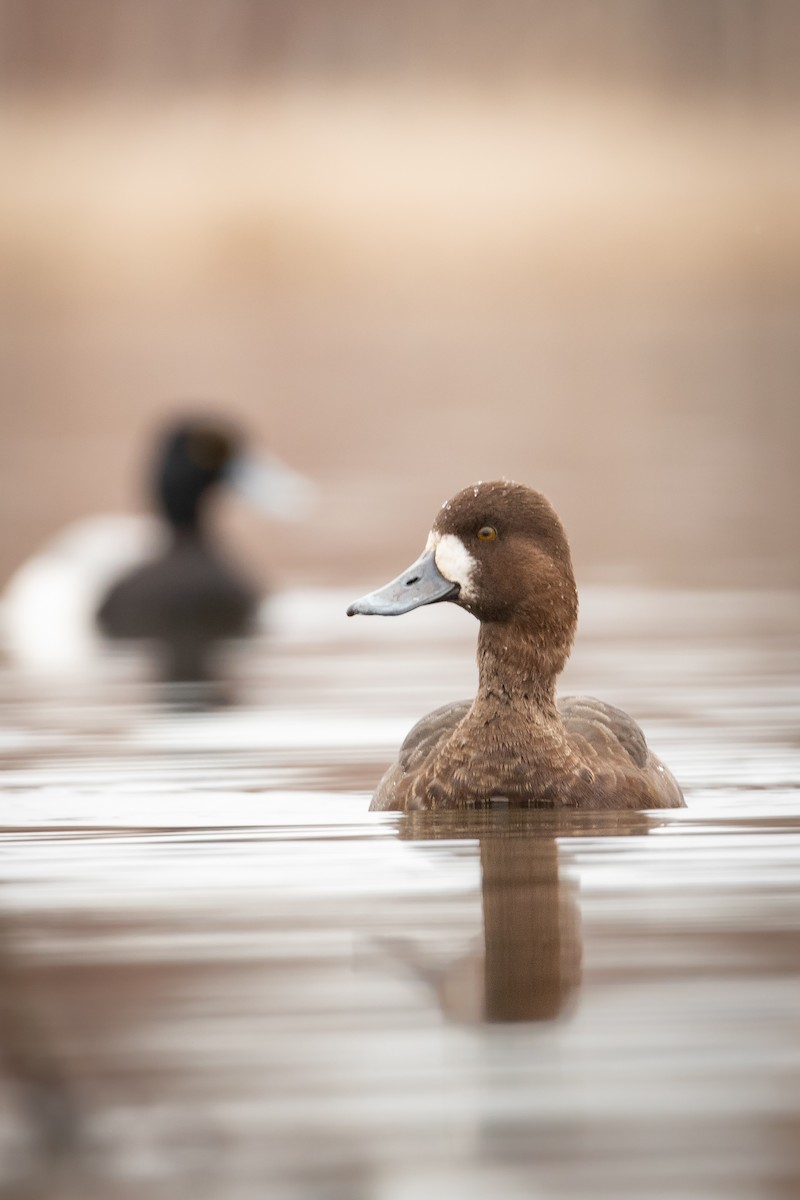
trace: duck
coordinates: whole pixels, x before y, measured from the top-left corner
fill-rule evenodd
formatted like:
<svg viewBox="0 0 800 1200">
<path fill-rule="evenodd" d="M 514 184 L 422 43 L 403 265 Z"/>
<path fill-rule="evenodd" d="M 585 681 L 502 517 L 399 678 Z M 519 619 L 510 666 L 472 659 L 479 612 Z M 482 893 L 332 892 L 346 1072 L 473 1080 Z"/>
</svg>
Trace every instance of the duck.
<svg viewBox="0 0 800 1200">
<path fill-rule="evenodd" d="M 120 640 L 149 639 L 159 647 L 163 677 L 171 683 L 202 682 L 215 674 L 214 654 L 220 642 L 252 633 L 261 595 L 212 538 L 206 519 L 211 498 L 224 482 L 233 485 L 271 514 L 287 518 L 295 515 L 305 496 L 305 482 L 274 459 L 260 468 L 243 454 L 241 434 L 227 422 L 197 418 L 182 421 L 162 434 L 154 459 L 151 494 L 168 535 L 162 552 L 118 578 L 103 597 L 95 614 L 98 626 L 106 638 Z"/>
<path fill-rule="evenodd" d="M 2 604 L 5 639 L 11 658 L 21 666 L 49 672 L 86 670 L 98 661 L 109 643 L 125 646 L 146 642 L 153 645 L 162 678 L 169 683 L 200 682 L 215 676 L 220 642 L 246 636 L 255 630 L 262 596 L 240 567 L 232 562 L 209 526 L 215 498 L 225 487 L 231 487 L 268 515 L 284 520 L 303 519 L 313 501 L 313 484 L 272 456 L 256 458 L 247 453 L 244 436 L 233 423 L 212 413 L 198 412 L 175 417 L 155 434 L 149 459 L 147 486 L 153 515 L 101 514 L 79 520 L 60 532 L 14 574 L 6 589 Z"/>
<path fill-rule="evenodd" d="M 671 772 L 651 750 L 639 725 L 625 712 L 604 701 L 581 696 L 556 699 L 556 684 L 572 649 L 577 624 L 578 596 L 567 536 L 553 507 L 541 493 L 523 484 L 499 480 L 467 486 L 440 508 L 420 558 L 394 580 L 349 605 L 347 615 L 398 616 L 425 605 L 447 602 L 463 608 L 479 620 L 477 655 L 479 682 L 475 699 L 450 703 L 424 716 L 408 733 L 396 759 L 379 782 L 370 806 L 372 811 L 416 811 L 495 807 L 577 810 L 642 810 L 685 807 L 682 791 Z"/>
</svg>

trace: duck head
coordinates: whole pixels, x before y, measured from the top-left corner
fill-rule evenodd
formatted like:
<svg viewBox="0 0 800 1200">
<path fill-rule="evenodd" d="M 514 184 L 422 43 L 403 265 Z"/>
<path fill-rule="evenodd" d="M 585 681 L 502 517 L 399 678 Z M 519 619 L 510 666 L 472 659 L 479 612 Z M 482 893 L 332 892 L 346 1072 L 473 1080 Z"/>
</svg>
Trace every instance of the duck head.
<svg viewBox="0 0 800 1200">
<path fill-rule="evenodd" d="M 196 418 L 183 421 L 169 428 L 162 437 L 155 458 L 152 487 L 157 506 L 171 526 L 177 530 L 195 530 L 200 521 L 205 499 L 219 484 L 228 484 L 266 514 L 284 520 L 296 520 L 306 516 L 313 499 L 313 488 L 309 481 L 272 455 L 256 459 L 245 453 L 241 436 L 235 427 L 222 420 Z"/>
<path fill-rule="evenodd" d="M 233 428 L 217 422 L 198 420 L 189 420 L 168 430 L 163 436 L 156 457 L 153 483 L 157 505 L 172 526 L 179 529 L 192 529 L 198 524 L 203 499 L 225 476 L 238 456 L 239 439 Z"/>
<path fill-rule="evenodd" d="M 558 673 L 569 654 L 577 618 L 577 595 L 568 542 L 559 518 L 546 498 L 529 487 L 504 480 L 468 486 L 441 507 L 420 558 L 392 582 L 350 605 L 348 615 L 398 615 L 427 604 L 450 601 L 474 614 L 483 624 L 506 628 L 546 646 L 552 655 L 552 670 Z"/>
</svg>

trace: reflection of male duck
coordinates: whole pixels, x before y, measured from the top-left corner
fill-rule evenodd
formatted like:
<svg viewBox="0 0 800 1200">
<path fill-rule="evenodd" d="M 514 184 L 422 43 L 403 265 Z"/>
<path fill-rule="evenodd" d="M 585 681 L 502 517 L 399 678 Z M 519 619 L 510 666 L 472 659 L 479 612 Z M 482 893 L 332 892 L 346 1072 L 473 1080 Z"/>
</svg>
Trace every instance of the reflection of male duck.
<svg viewBox="0 0 800 1200">
<path fill-rule="evenodd" d="M 580 986 L 581 943 L 580 916 L 576 884 L 560 874 L 558 840 L 572 836 L 640 835 L 649 831 L 653 819 L 639 813 L 580 814 L 517 810 L 499 811 L 484 810 L 468 813 L 414 813 L 405 818 L 399 836 L 413 840 L 479 841 L 484 939 L 478 948 L 449 962 L 444 969 L 434 971 L 422 964 L 413 946 L 390 944 L 388 948 L 434 987 L 442 1011 L 454 1021 L 527 1022 L 549 1020 L 566 1013 Z"/>
<path fill-rule="evenodd" d="M 46 648 L 39 665 L 48 666 L 48 645 L 52 664 L 81 666 L 81 651 L 91 647 L 90 626 L 95 619 L 105 637 L 119 641 L 146 640 L 158 645 L 162 673 L 169 680 L 200 680 L 213 673 L 215 649 L 221 640 L 246 635 L 253 625 L 259 596 L 238 569 L 230 564 L 208 527 L 208 509 L 213 496 L 225 484 L 237 489 L 268 513 L 285 520 L 304 515 L 311 485 L 273 458 L 257 461 L 244 457 L 237 432 L 225 422 L 203 418 L 185 420 L 167 431 L 156 448 L 151 475 L 151 493 L 160 521 L 131 517 L 94 517 L 64 532 L 53 545 L 21 567 L 6 592 L 5 616 L 11 651 L 23 660 L 37 660 L 36 649 Z M 74 636 L 72 646 L 58 646 L 53 636 L 60 629 Z"/>
<path fill-rule="evenodd" d="M 39 1009 L 39 995 L 24 962 L 19 959 L 15 949 L 15 940 L 3 914 L 0 924 L 0 1075 L 13 1086 L 13 1098 L 32 1135 L 32 1161 L 22 1159 L 17 1169 L 25 1176 L 29 1168 L 45 1170 L 72 1152 L 77 1146 L 79 1118 L 77 1103 L 56 1045 Z M 34 1195 L 26 1189 L 27 1178 L 14 1180 L 14 1196 Z M 0 1173 L 8 1184 L 5 1172 Z"/>
<path fill-rule="evenodd" d="M 449 600 L 472 612 L 480 621 L 478 648 L 479 686 L 474 702 L 452 703 L 425 716 L 408 734 L 397 760 L 378 785 L 371 807 L 381 810 L 442 809 L 497 802 L 518 806 L 584 809 L 645 809 L 683 806 L 682 794 L 672 775 L 648 747 L 641 729 L 627 714 L 603 702 L 587 698 L 555 699 L 556 681 L 569 656 L 577 620 L 577 594 L 567 539 L 555 512 L 545 498 L 528 487 L 502 481 L 466 487 L 439 511 L 423 555 L 398 579 L 349 606 L 348 614 L 397 615 L 426 604 Z"/>
</svg>

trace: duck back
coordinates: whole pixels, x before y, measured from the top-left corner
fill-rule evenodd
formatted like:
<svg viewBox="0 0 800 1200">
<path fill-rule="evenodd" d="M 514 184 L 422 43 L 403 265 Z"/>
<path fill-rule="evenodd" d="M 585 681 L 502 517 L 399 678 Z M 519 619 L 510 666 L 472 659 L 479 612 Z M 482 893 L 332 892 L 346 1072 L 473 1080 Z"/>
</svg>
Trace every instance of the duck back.
<svg viewBox="0 0 800 1200">
<path fill-rule="evenodd" d="M 569 748 L 580 758 L 580 768 L 542 782 L 530 794 L 492 795 L 491 767 L 467 787 L 460 789 L 455 778 L 445 785 L 446 797 L 430 805 L 456 808 L 496 802 L 521 807 L 601 809 L 641 809 L 683 807 L 684 801 L 680 787 L 669 770 L 649 748 L 640 726 L 623 710 L 593 697 L 570 696 L 559 699 L 558 711 Z M 370 807 L 374 811 L 390 811 L 429 806 L 427 800 L 414 798 L 414 783 L 428 774 L 438 779 L 437 760 L 445 761 L 444 748 L 472 711 L 475 704 L 467 700 L 447 704 L 422 717 L 407 735 L 397 757 L 378 784 Z"/>
<path fill-rule="evenodd" d="M 204 542 L 188 537 L 177 542 L 163 555 L 140 566 L 124 576 L 111 587 L 96 614 L 99 627 L 109 638 L 150 640 L 160 644 L 165 652 L 163 673 L 170 679 L 205 678 L 206 658 L 217 641 L 245 635 L 249 632 L 257 608 L 257 594 Z"/>
</svg>

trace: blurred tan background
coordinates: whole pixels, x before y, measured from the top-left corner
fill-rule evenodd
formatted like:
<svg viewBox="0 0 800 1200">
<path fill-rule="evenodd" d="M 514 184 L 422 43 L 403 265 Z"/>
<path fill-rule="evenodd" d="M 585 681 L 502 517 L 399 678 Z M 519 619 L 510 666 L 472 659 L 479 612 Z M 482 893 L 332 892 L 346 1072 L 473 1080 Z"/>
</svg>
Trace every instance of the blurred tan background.
<svg viewBox="0 0 800 1200">
<path fill-rule="evenodd" d="M 797 548 L 800 335 L 800 5 L 791 0 L 405 0 L 0 0 L 0 264 L 2 271 L 2 394 L 0 580 L 62 524 L 90 513 L 138 508 L 148 438 L 166 415 L 204 403 L 238 418 L 253 439 L 318 479 L 322 499 L 313 522 L 292 530 L 265 523 L 230 500 L 221 516 L 243 555 L 274 583 L 379 582 L 418 554 L 438 503 L 469 481 L 507 475 L 543 488 L 566 520 L 580 579 L 778 587 L 800 584 Z"/>
</svg>

